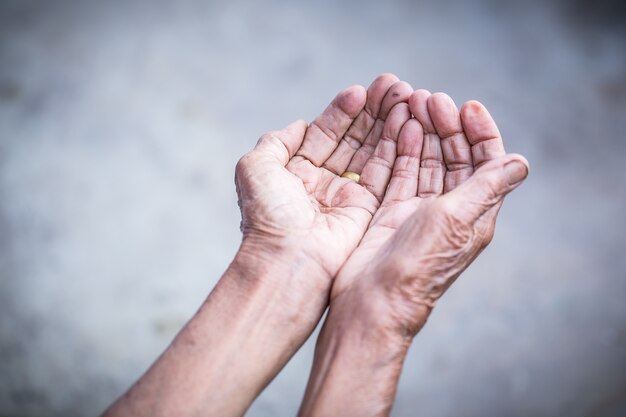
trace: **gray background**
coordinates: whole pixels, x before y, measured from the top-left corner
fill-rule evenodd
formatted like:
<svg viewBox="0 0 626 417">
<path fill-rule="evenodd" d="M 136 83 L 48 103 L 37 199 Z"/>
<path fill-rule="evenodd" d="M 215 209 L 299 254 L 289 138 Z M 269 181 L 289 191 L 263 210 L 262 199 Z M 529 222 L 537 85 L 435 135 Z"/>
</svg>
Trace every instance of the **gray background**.
<svg viewBox="0 0 626 417">
<path fill-rule="evenodd" d="M 413 345 L 401 380 L 394 416 L 626 416 L 626 170 L 626 43 L 623 7 L 616 2 L 521 2 L 315 2 L 269 2 L 59 1 L 0 1 L 0 416 L 95 416 L 134 381 L 159 354 L 203 300 L 233 256 L 240 239 L 233 176 L 235 162 L 265 131 L 281 127 L 297 118 L 312 119 L 342 87 L 357 83 L 367 85 L 379 72 L 394 72 L 417 88 L 448 92 L 459 104 L 473 97 L 484 102 L 498 121 L 509 150 L 526 154 L 532 165 L 532 177 L 505 202 L 493 243 L 446 295 Z M 305 386 L 313 347 L 310 340 L 247 413 L 251 416 L 294 416 Z"/>
</svg>

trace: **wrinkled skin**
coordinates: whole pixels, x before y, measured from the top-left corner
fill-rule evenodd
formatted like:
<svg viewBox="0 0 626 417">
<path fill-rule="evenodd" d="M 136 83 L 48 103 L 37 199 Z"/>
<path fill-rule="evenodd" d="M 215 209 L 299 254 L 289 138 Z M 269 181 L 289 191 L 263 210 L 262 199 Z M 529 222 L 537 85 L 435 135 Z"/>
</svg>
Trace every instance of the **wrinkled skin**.
<svg viewBox="0 0 626 417">
<path fill-rule="evenodd" d="M 466 103 L 459 112 L 451 98 L 441 93 L 432 95 L 425 90 L 418 90 L 410 97 L 409 106 L 416 119 L 408 120 L 401 128 L 395 127 L 389 130 L 396 132 L 397 158 L 392 159 L 394 170 L 387 192 L 362 241 L 340 272 L 332 291 L 331 306 L 346 292 L 354 303 L 373 294 L 383 294 L 383 303 L 371 303 L 385 307 L 375 315 L 389 321 L 389 327 L 412 336 L 421 328 L 435 302 L 492 239 L 497 215 L 505 195 L 521 183 L 528 173 L 528 164 L 522 156 L 505 153 L 502 139 L 493 119 L 481 104 L 474 101 Z"/>
<path fill-rule="evenodd" d="M 242 217 L 243 242 L 237 255 L 205 302 L 160 358 L 128 392 L 109 408 L 105 415 L 201 415 L 240 416 L 310 335 L 330 301 L 330 311 L 319 337 L 312 374 L 300 416 L 355 415 L 389 415 L 403 359 L 411 339 L 425 321 L 433 304 L 492 238 L 497 213 L 505 195 L 521 183 L 529 170 L 522 156 L 506 155 L 496 125 L 480 103 L 466 103 L 460 113 L 449 97 L 412 88 L 392 75 L 383 73 L 366 91 L 358 85 L 343 91 L 309 127 L 303 120 L 262 137 L 253 151 L 242 157 L 235 172 Z M 360 174 L 360 183 L 340 177 L 346 170 Z"/>
<path fill-rule="evenodd" d="M 506 153 L 497 126 L 483 105 L 474 101 L 466 103 L 460 111 L 448 96 L 423 90 L 412 91 L 411 87 L 390 74 L 383 74 L 374 81 L 367 92 L 359 85 L 342 91 L 310 126 L 300 120 L 282 130 L 265 134 L 254 149 L 241 159 L 235 172 L 241 210 L 244 241 L 254 241 L 254 251 L 265 251 L 269 259 L 293 259 L 287 253 L 302 253 L 318 272 L 301 279 L 321 281 L 320 291 L 326 291 L 336 276 L 331 295 L 331 306 L 344 292 L 362 297 L 364 292 L 382 294 L 386 311 L 376 312 L 381 318 L 388 317 L 401 332 L 413 334 L 419 330 L 434 303 L 491 240 L 498 211 L 506 194 L 516 187 L 527 176 L 528 164 L 522 156 Z M 361 174 L 360 184 L 339 176 L 347 170 Z"/>
<path fill-rule="evenodd" d="M 259 141 L 256 147 L 239 161 L 236 171 L 236 182 L 242 215 L 242 229 L 245 241 L 255 241 L 254 250 L 269 249 L 277 260 L 291 258 L 282 252 L 299 251 L 323 272 L 321 278 L 327 285 L 358 244 L 380 203 L 369 189 L 339 175 L 347 169 L 360 170 L 369 162 L 372 151 L 383 133 L 382 127 L 391 108 L 398 103 L 407 101 L 412 91 L 411 86 L 390 74 L 383 74 L 374 81 L 367 91 L 358 85 L 340 92 L 324 112 L 309 127 L 301 120 L 282 130 L 265 134 Z M 386 186 L 386 178 L 372 181 L 380 188 Z"/>
</svg>

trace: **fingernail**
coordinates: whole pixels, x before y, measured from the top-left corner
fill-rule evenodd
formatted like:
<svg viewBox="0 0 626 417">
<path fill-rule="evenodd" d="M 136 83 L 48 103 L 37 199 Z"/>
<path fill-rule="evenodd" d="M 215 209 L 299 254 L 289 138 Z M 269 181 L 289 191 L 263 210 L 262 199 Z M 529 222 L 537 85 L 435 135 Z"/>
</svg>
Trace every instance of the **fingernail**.
<svg viewBox="0 0 626 417">
<path fill-rule="evenodd" d="M 518 161 L 512 161 L 504 165 L 504 170 L 508 184 L 510 185 L 514 185 L 520 182 L 526 178 L 528 174 L 528 171 L 526 165 Z"/>
</svg>

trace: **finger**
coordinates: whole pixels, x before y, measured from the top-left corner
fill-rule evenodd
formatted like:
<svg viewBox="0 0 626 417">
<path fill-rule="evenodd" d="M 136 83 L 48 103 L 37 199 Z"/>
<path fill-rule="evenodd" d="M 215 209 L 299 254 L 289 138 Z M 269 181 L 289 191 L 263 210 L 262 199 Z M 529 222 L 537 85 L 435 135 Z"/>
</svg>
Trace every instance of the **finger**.
<svg viewBox="0 0 626 417">
<path fill-rule="evenodd" d="M 511 154 L 489 161 L 475 171 L 473 175 L 465 182 L 442 198 L 449 199 L 458 209 L 459 217 L 468 222 L 474 222 L 485 213 L 500 204 L 506 195 L 519 186 L 527 177 L 529 170 L 529 164 L 523 156 L 515 154 Z"/>
<path fill-rule="evenodd" d="M 467 139 L 471 146 L 474 168 L 474 170 L 491 160 L 502 157 L 506 154 L 500 133 L 495 122 L 485 107 L 479 101 L 469 101 L 462 106 L 461 113 L 461 120 Z"/>
<path fill-rule="evenodd" d="M 351 160 L 355 153 L 361 146 L 374 126 L 382 105 L 383 100 L 390 89 L 399 79 L 393 74 L 382 74 L 376 78 L 368 88 L 365 106 L 348 130 L 333 153 L 324 164 L 324 167 L 338 175 L 345 172 Z"/>
<path fill-rule="evenodd" d="M 316 166 L 321 166 L 324 161 L 330 156 L 354 120 L 364 107 L 366 98 L 366 92 L 362 86 L 353 86 L 341 91 L 319 117 L 317 117 L 310 125 L 306 132 L 302 145 L 296 154 L 307 159 Z"/>
<path fill-rule="evenodd" d="M 409 106 L 412 113 L 422 126 L 424 134 L 429 134 L 436 133 L 436 130 L 430 116 L 427 105 L 428 99 L 431 95 L 430 91 L 423 89 L 419 89 L 412 93 L 409 99 Z"/>
<path fill-rule="evenodd" d="M 403 102 L 408 103 L 408 100 L 413 91 L 412 85 L 404 81 L 398 81 L 392 85 L 383 99 L 380 109 L 377 116 L 378 119 L 383 121 L 387 119 L 390 112 L 397 104 Z"/>
<path fill-rule="evenodd" d="M 427 105 L 429 114 L 437 133 L 440 138 L 444 161 L 446 166 L 446 171 L 444 179 L 444 192 L 448 192 L 469 178 L 473 172 L 473 163 L 470 144 L 466 138 L 462 125 L 459 111 L 453 100 L 447 95 L 443 93 L 435 93 L 428 98 Z"/>
<path fill-rule="evenodd" d="M 402 128 L 399 135 L 397 147 L 397 154 L 388 188 L 385 194 L 384 202 L 403 201 L 415 196 L 417 194 L 420 159 L 423 143 L 423 130 L 421 124 L 415 119 L 409 119 Z"/>
<path fill-rule="evenodd" d="M 440 140 L 428 110 L 428 100 L 431 95 L 427 90 L 417 90 L 411 96 L 409 100 L 410 109 L 412 113 L 422 126 L 424 133 L 423 146 L 421 156 L 418 183 L 417 195 L 420 197 L 428 197 L 440 195 L 443 191 L 444 187 L 444 179 L 446 171 Z"/>
<path fill-rule="evenodd" d="M 259 139 L 255 147 L 255 150 L 269 153 L 279 161 L 283 166 L 287 165 L 288 161 L 293 157 L 302 144 L 307 127 L 307 123 L 303 120 L 297 120 L 281 130 L 266 133 Z"/>
<path fill-rule="evenodd" d="M 370 191 L 380 202 L 382 202 L 392 171 L 396 157 L 396 153 L 398 140 L 402 127 L 411 117 L 407 103 L 398 103 L 388 114 L 380 139 L 373 153 L 366 163 L 362 170 L 360 180 L 360 184 Z"/>
<path fill-rule="evenodd" d="M 368 160 L 372 155 L 383 133 L 385 121 L 389 112 L 396 104 L 407 101 L 413 90 L 411 86 L 407 83 L 402 81 L 397 81 L 389 90 L 385 96 L 373 127 L 361 146 L 355 153 L 346 170 L 360 174 Z"/>
</svg>

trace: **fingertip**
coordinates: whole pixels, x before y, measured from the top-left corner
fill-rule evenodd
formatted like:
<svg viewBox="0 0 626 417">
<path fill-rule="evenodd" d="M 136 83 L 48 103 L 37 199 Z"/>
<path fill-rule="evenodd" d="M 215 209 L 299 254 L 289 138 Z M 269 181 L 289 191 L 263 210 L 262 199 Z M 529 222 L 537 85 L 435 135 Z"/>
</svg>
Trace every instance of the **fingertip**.
<svg viewBox="0 0 626 417">
<path fill-rule="evenodd" d="M 452 101 L 452 98 L 447 94 L 443 92 L 435 92 L 430 95 L 429 100 L 435 100 L 433 101 L 441 100 L 448 101 Z"/>
<path fill-rule="evenodd" d="M 382 120 L 386 120 L 392 110 L 398 103 L 406 103 L 413 91 L 412 87 L 406 81 L 397 81 L 389 88 L 384 97 L 377 117 Z M 408 110 L 408 103 L 407 105 L 407 112 Z"/>
<path fill-rule="evenodd" d="M 472 178 L 476 175 L 476 179 L 485 179 L 492 184 L 488 188 L 498 196 L 504 196 L 519 186 L 527 177 L 529 173 L 529 164 L 524 156 L 517 154 L 508 154 L 487 162 L 476 171 Z M 485 182 L 473 181 L 480 186 Z"/>
<path fill-rule="evenodd" d="M 397 81 L 390 90 L 391 94 L 395 97 L 399 97 L 402 96 L 407 101 L 413 91 L 413 87 L 409 83 L 405 81 Z"/>
<path fill-rule="evenodd" d="M 345 90 L 359 90 L 363 92 L 364 94 L 366 93 L 366 89 L 363 85 L 359 84 L 355 84 L 346 88 Z"/>
<path fill-rule="evenodd" d="M 400 80 L 395 74 L 388 72 L 384 73 L 382 73 L 376 77 L 377 78 L 373 81 L 376 83 L 377 81 L 378 83 L 383 82 L 387 83 L 388 82 L 396 82 Z"/>
<path fill-rule="evenodd" d="M 466 134 L 467 138 L 471 145 L 475 145 L 485 140 L 494 139 L 498 140 L 499 153 L 504 154 L 504 148 L 498 128 L 494 120 L 486 108 L 481 102 L 475 100 L 471 100 L 463 104 L 461 111 L 461 122 Z"/>
<path fill-rule="evenodd" d="M 469 100 L 463 104 L 462 109 L 461 108 L 462 113 L 474 113 L 478 112 L 482 110 L 486 110 L 485 106 L 480 102 L 476 100 Z"/>
<path fill-rule="evenodd" d="M 427 104 L 429 109 L 434 108 L 445 109 L 449 109 L 447 108 L 453 109 L 458 112 L 458 110 L 454 101 L 448 94 L 441 92 L 437 92 L 430 95 L 427 100 Z"/>
<path fill-rule="evenodd" d="M 395 75 L 389 73 L 385 73 L 378 76 L 370 85 L 367 91 L 367 96 L 365 108 L 372 118 L 378 118 L 384 104 L 386 98 L 391 90 L 393 90 L 394 86 L 397 88 L 397 84 L 399 80 Z"/>
<path fill-rule="evenodd" d="M 301 119 L 297 119 L 284 128 L 283 130 L 291 132 L 296 132 L 300 131 L 304 132 L 307 128 L 308 124 L 305 120 Z"/>
<path fill-rule="evenodd" d="M 439 136 L 442 138 L 446 138 L 456 133 L 462 132 L 462 127 L 459 114 L 459 111 L 453 99 L 448 95 L 441 92 L 437 92 L 428 97 L 427 104 L 428 111 Z"/>
<path fill-rule="evenodd" d="M 515 159 L 526 165 L 529 171 L 530 169 L 530 164 L 529 162 L 523 155 L 515 153 L 511 153 L 507 155 L 512 158 L 510 159 Z"/>
<path fill-rule="evenodd" d="M 351 118 L 355 118 L 363 108 L 365 104 L 367 96 L 367 93 L 364 87 L 360 85 L 354 85 L 341 91 L 335 98 L 335 105 Z"/>
<path fill-rule="evenodd" d="M 520 183 L 525 180 L 528 176 L 530 171 L 530 167 L 529 163 L 525 157 L 519 154 L 511 154 L 507 155 L 503 165 L 503 169 L 507 178 L 508 185 L 516 185 Z"/>
<path fill-rule="evenodd" d="M 412 86 L 409 82 L 405 81 L 399 81 L 401 82 L 403 86 L 408 87 L 409 91 L 410 92 L 408 96 L 410 96 L 414 90 Z"/>
<path fill-rule="evenodd" d="M 409 105 L 414 115 L 415 113 L 414 109 L 416 109 L 418 105 L 422 103 L 427 101 L 428 98 L 431 94 L 431 92 L 425 89 L 418 89 L 413 92 L 409 98 Z"/>
<path fill-rule="evenodd" d="M 476 100 L 471 100 L 464 103 L 461 108 L 461 118 L 466 122 L 471 123 L 482 119 L 486 119 L 490 120 L 492 119 L 490 114 L 484 105 L 480 102 Z"/>
<path fill-rule="evenodd" d="M 428 108 L 428 98 L 432 95 L 429 91 L 424 89 L 420 89 L 413 92 L 409 99 L 409 105 L 411 112 L 415 117 L 419 121 L 426 132 L 431 133 L 435 133 L 435 128 L 432 121 Z"/>
<path fill-rule="evenodd" d="M 408 82 L 404 81 L 397 81 L 390 87 L 384 99 L 385 102 L 389 102 L 393 105 L 399 102 L 407 102 L 413 91 L 412 86 Z"/>
<path fill-rule="evenodd" d="M 291 123 L 288 127 L 305 127 L 305 129 L 308 125 L 308 124 L 305 120 L 300 118 Z"/>
</svg>

